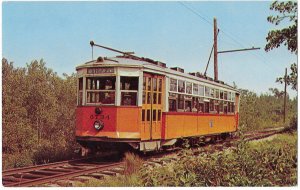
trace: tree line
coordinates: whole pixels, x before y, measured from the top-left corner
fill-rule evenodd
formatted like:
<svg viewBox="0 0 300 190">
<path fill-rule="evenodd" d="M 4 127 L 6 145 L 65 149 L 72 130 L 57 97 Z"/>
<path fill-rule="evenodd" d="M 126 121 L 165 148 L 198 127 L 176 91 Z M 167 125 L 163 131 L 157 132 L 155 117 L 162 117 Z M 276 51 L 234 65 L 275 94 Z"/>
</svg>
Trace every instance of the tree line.
<svg viewBox="0 0 300 190">
<path fill-rule="evenodd" d="M 75 74 L 69 75 L 65 74 L 61 77 L 51 69 L 47 68 L 43 60 L 38 61 L 34 60 L 24 68 L 16 68 L 4 58 L 2 60 L 2 75 L 3 87 L 2 95 L 3 115 L 2 120 L 3 142 L 3 148 L 2 146 L 4 168 L 43 163 L 63 159 L 70 156 L 76 145 L 74 136 L 75 132 L 76 83 L 76 78 Z"/>
</svg>

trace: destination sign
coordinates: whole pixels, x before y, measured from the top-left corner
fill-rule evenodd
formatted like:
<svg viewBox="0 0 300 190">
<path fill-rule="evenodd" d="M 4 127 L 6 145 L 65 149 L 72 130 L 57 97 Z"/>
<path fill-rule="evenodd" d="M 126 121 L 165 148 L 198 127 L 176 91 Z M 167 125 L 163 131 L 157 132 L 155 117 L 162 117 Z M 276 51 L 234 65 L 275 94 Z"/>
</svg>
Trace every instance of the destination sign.
<svg viewBox="0 0 300 190">
<path fill-rule="evenodd" d="M 114 68 L 112 67 L 104 67 L 102 68 L 88 68 L 87 70 L 87 74 L 97 74 L 110 73 L 114 73 Z"/>
</svg>

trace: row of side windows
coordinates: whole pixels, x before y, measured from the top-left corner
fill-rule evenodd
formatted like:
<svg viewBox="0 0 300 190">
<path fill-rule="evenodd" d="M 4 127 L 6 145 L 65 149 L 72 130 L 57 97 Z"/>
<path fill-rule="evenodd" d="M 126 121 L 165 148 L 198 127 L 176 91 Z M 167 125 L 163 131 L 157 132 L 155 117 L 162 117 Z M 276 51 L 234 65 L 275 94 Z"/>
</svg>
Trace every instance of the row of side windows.
<svg viewBox="0 0 300 190">
<path fill-rule="evenodd" d="M 194 97 L 187 95 L 171 93 L 169 93 L 169 111 L 174 112 L 187 112 L 208 113 L 214 113 L 233 114 L 235 110 L 235 106 L 234 102 L 227 101 L 221 100 L 207 99 L 199 97 Z"/>
<path fill-rule="evenodd" d="M 170 92 L 187 94 L 197 96 L 207 97 L 214 98 L 222 100 L 234 101 L 234 98 L 235 96 L 233 92 L 225 91 L 217 89 L 202 85 L 185 81 L 181 80 L 174 79 L 170 78 L 170 84 L 169 88 Z"/>
</svg>

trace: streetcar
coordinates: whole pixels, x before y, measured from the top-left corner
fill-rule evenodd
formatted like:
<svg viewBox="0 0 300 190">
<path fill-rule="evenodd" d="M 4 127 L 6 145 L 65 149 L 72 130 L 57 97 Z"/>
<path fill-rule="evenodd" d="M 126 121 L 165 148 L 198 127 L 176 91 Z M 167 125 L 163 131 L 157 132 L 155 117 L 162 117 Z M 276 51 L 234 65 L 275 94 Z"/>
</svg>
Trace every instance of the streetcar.
<svg viewBox="0 0 300 190">
<path fill-rule="evenodd" d="M 95 60 L 90 61 L 76 67 L 77 75 L 77 88 L 76 129 L 76 140 L 82 147 L 82 154 L 85 155 L 90 152 L 103 149 L 114 150 L 120 150 L 127 146 L 141 152 L 161 150 L 174 145 L 183 139 L 200 139 L 204 137 L 216 137 L 225 136 L 238 130 L 239 112 L 239 100 L 240 92 L 235 88 L 220 81 L 216 81 L 199 73 L 185 73 L 183 68 L 176 67 L 168 68 L 167 64 L 147 58 L 138 57 L 133 54 L 114 50 L 122 54 L 114 57 L 99 57 Z M 99 46 L 111 50 L 115 49 Z M 97 45 L 92 42 L 92 46 Z"/>
</svg>

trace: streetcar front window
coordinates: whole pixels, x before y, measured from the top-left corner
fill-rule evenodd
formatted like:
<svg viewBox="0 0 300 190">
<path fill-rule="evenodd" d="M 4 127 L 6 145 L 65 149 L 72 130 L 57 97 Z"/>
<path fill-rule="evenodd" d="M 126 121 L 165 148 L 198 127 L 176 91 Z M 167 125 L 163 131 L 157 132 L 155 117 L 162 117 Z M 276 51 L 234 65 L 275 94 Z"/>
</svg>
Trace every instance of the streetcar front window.
<svg viewBox="0 0 300 190">
<path fill-rule="evenodd" d="M 137 106 L 138 101 L 137 100 L 138 88 L 138 84 L 139 78 L 137 77 L 123 77 L 123 75 L 120 79 L 121 85 L 120 83 L 121 97 L 121 105 L 126 106 Z"/>
<path fill-rule="evenodd" d="M 115 89 L 116 77 L 88 77 L 86 80 L 86 92 L 87 90 L 86 97 L 86 101 L 87 103 L 91 103 L 102 104 L 111 105 L 115 104 Z"/>
</svg>

